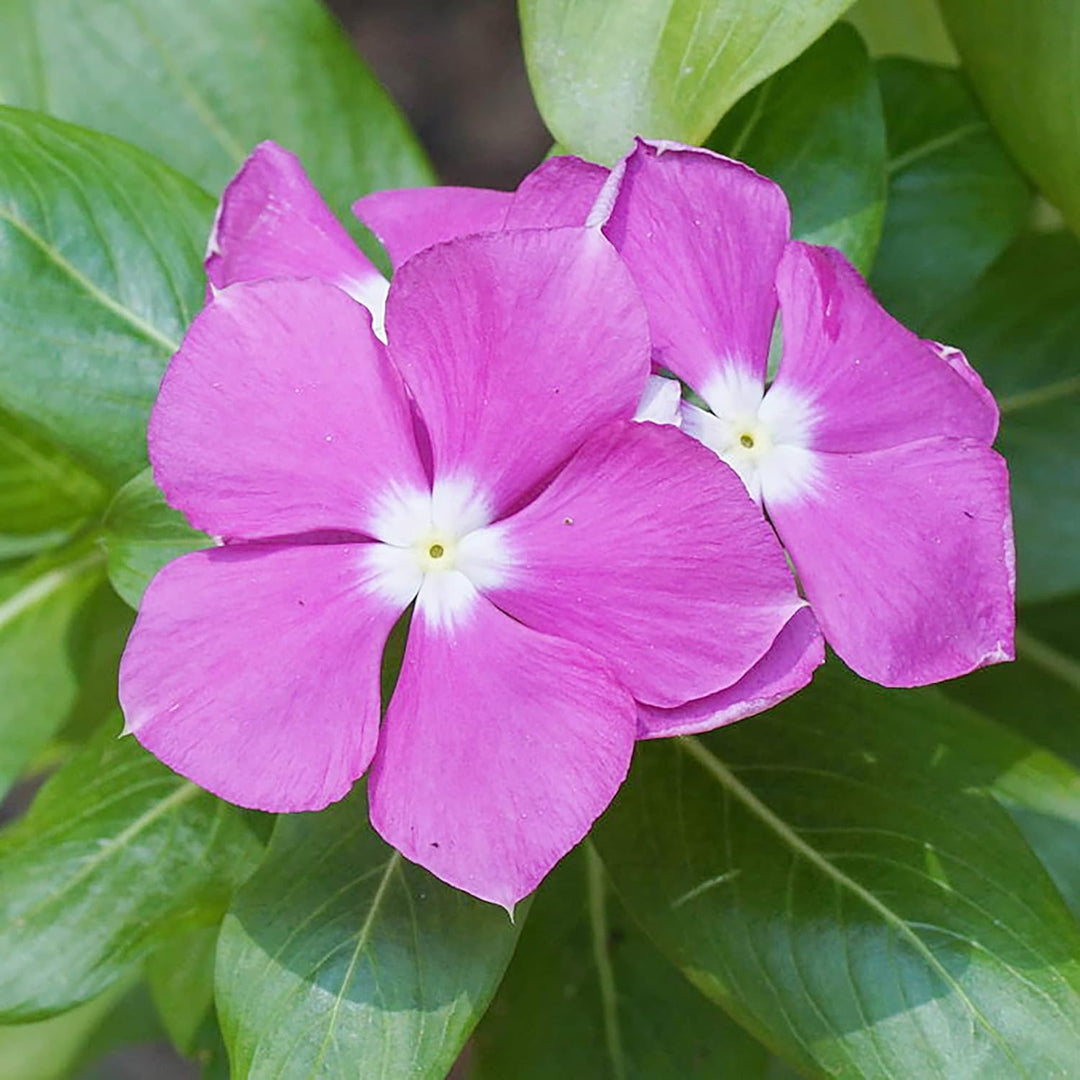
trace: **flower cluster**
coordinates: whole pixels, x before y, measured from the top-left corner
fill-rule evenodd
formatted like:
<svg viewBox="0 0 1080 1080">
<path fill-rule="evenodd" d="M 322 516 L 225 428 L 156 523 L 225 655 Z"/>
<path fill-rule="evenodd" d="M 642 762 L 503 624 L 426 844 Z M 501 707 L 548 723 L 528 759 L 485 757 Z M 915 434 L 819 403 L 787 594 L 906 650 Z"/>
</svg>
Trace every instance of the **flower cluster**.
<svg viewBox="0 0 1080 1080">
<path fill-rule="evenodd" d="M 166 500 L 221 543 L 168 564 L 149 586 L 121 667 L 121 698 L 129 731 L 168 765 L 231 802 L 276 812 L 321 809 L 367 772 L 371 822 L 388 842 L 447 882 L 510 908 L 588 831 L 625 778 L 635 739 L 703 731 L 760 711 L 804 686 L 824 657 L 824 638 L 857 673 L 890 686 L 924 685 L 1012 656 L 1014 570 L 1006 466 L 993 449 L 997 408 L 961 353 L 917 338 L 887 315 L 839 252 L 792 241 L 782 190 L 743 165 L 696 148 L 642 141 L 613 171 L 569 157 L 548 160 L 511 193 L 449 187 L 382 192 L 360 199 L 355 211 L 381 240 L 395 269 L 390 283 L 357 248 L 289 153 L 270 143 L 258 147 L 224 194 L 208 249 L 208 301 L 168 368 L 150 423 L 148 452 Z M 380 718 L 380 664 L 389 631 L 412 608 L 399 682 Z"/>
</svg>

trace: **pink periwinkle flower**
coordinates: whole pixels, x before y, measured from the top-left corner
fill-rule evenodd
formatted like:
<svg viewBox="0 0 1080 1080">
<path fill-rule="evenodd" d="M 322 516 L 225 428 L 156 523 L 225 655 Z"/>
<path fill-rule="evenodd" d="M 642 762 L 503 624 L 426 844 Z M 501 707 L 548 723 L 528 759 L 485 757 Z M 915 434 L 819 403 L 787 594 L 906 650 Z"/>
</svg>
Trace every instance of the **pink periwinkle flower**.
<svg viewBox="0 0 1080 1080">
<path fill-rule="evenodd" d="M 789 207 L 780 187 L 739 162 L 681 144 L 641 142 L 613 171 L 569 157 L 550 160 L 529 176 L 512 199 L 518 224 L 600 223 L 638 284 L 648 310 L 656 367 L 676 374 L 708 408 L 682 403 L 682 429 L 698 438 L 736 471 L 780 536 L 829 643 L 858 674 L 888 686 L 915 686 L 950 678 L 1014 656 L 1014 553 L 1006 465 L 992 447 L 999 415 L 992 397 L 960 351 L 917 338 L 883 310 L 849 262 L 835 249 L 791 241 Z M 369 195 L 355 207 L 364 221 L 401 251 L 421 248 L 424 234 L 410 229 L 428 195 L 413 189 Z M 690 729 L 714 718 L 722 696 L 651 714 L 654 734 Z M 774 675 L 816 662 L 809 635 L 797 649 L 790 628 L 771 660 Z M 775 378 L 769 379 L 768 359 L 778 312 L 784 349 Z"/>
<path fill-rule="evenodd" d="M 166 372 L 148 431 L 154 475 L 170 504 L 223 544 L 170 562 L 149 586 L 122 662 L 121 695 L 128 731 L 169 766 L 228 801 L 270 811 L 316 810 L 345 795 L 366 771 L 372 824 L 390 844 L 449 883 L 510 908 L 582 837 L 619 788 L 647 713 L 726 693 L 746 702 L 796 626 L 811 622 L 777 541 L 735 474 L 704 447 L 675 428 L 631 420 L 648 386 L 650 349 L 646 310 L 626 268 L 597 228 L 534 229 L 466 237 L 429 247 L 398 265 L 388 292 L 285 152 L 263 146 L 227 193 L 210 244 L 211 295 Z M 414 605 L 400 678 L 380 723 L 380 662 L 388 633 L 409 605 Z M 385 344 L 374 334 L 367 304 L 381 314 L 385 297 Z"/>
</svg>

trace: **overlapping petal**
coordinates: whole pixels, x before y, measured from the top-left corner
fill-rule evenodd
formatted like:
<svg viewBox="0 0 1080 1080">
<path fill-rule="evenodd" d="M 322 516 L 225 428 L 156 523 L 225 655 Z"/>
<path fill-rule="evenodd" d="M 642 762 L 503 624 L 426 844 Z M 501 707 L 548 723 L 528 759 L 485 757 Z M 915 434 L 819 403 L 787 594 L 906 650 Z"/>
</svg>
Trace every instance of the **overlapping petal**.
<svg viewBox="0 0 1080 1080">
<path fill-rule="evenodd" d="M 441 186 L 435 187 L 384 190 L 364 196 L 353 204 L 353 212 L 375 235 L 386 250 L 395 270 L 416 253 L 434 245 L 461 236 L 499 231 L 503 227 L 512 193 L 480 188 Z"/>
<path fill-rule="evenodd" d="M 968 437 L 991 443 L 997 428 L 997 407 L 965 362 L 941 353 L 939 346 L 919 339 L 884 311 L 856 271 L 839 252 L 794 241 L 788 245 L 778 271 L 777 284 L 780 297 L 785 352 L 773 387 L 796 393 L 811 403 L 814 412 L 812 447 L 833 453 L 878 450 L 936 436 Z"/>
<path fill-rule="evenodd" d="M 985 664 L 1013 658 L 1014 562 L 1007 471 L 1003 459 L 983 443 L 968 439 L 932 439 L 882 451 L 854 454 L 818 454 L 819 482 L 804 498 L 773 507 L 771 514 L 829 643 L 855 672 L 886 686 L 915 686 L 956 677 Z"/>
<path fill-rule="evenodd" d="M 373 535 L 387 491 L 428 487 L 412 433 L 412 418 L 404 387 L 372 332 L 367 312 L 338 289 L 317 281 L 276 281 L 233 285 L 219 293 L 194 322 L 167 371 L 151 417 L 148 440 L 155 478 L 171 505 L 183 511 L 195 527 L 224 537 L 267 537 L 329 529 Z"/>
<path fill-rule="evenodd" d="M 777 305 L 774 278 L 790 229 L 790 214 L 782 189 L 744 165 L 699 148 L 677 148 L 640 142 L 625 163 L 625 174 L 605 232 L 626 261 L 642 293 L 648 311 L 658 363 L 678 375 L 708 399 L 709 381 L 731 366 L 746 372 L 759 384 L 763 384 Z"/>
<path fill-rule="evenodd" d="M 810 608 L 804 607 L 795 613 L 778 635 L 767 653 L 737 682 L 713 694 L 668 709 L 639 703 L 638 738 L 657 738 L 691 734 L 711 730 L 766 710 L 806 686 L 825 658 L 823 638 Z"/>
<path fill-rule="evenodd" d="M 509 511 L 570 456 L 601 423 L 633 416 L 649 372 L 649 339 L 645 312 L 633 283 L 613 249 L 595 229 L 532 230 L 466 238 L 419 253 L 395 274 L 386 309 L 391 355 L 415 397 L 429 432 L 436 479 L 473 484 L 490 503 L 492 519 Z"/>
<path fill-rule="evenodd" d="M 672 427 L 626 422 L 609 425 L 588 440 L 548 487 L 530 504 L 495 528 L 514 560 L 505 580 L 487 593 L 500 607 L 530 627 L 580 643 L 603 655 L 637 699 L 666 707 L 710 694 L 739 680 L 765 653 L 802 603 L 777 540 L 734 473 L 703 446 Z"/>
<path fill-rule="evenodd" d="M 584 226 L 599 194 L 610 174 L 607 168 L 574 156 L 556 156 L 544 162 L 525 177 L 513 194 L 506 216 L 505 225 L 507 229 Z"/>
<path fill-rule="evenodd" d="M 368 565 L 369 544 L 291 546 L 254 544 L 197 551 L 168 564 L 150 584 L 120 667 L 120 697 L 129 731 L 148 749 L 176 771 L 223 798 L 243 806 L 278 812 L 318 809 L 344 796 L 369 764 L 376 745 L 380 700 L 380 658 L 388 634 L 404 606 L 385 599 Z"/>
<path fill-rule="evenodd" d="M 372 824 L 389 843 L 448 883 L 511 909 L 587 831 L 615 794 L 628 769 L 635 733 L 635 703 L 602 660 L 585 648 L 523 627 L 477 594 L 467 616 L 448 625 L 414 617 L 397 688 L 387 712 L 369 783 Z"/>
</svg>

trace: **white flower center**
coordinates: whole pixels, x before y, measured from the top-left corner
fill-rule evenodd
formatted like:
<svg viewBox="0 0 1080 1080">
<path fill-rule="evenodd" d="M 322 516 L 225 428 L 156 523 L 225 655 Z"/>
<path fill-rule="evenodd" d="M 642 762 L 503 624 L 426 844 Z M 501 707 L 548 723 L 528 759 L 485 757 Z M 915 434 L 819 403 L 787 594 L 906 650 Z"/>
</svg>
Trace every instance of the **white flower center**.
<svg viewBox="0 0 1080 1080">
<path fill-rule="evenodd" d="M 459 480 L 437 482 L 431 492 L 394 490 L 387 493 L 370 531 L 378 542 L 367 546 L 365 554 L 379 590 L 394 602 L 405 604 L 417 598 L 417 611 L 430 621 L 447 626 L 458 620 L 475 603 L 478 590 L 494 587 L 503 581 L 511 565 L 502 534 L 489 527 L 491 517 L 487 502 L 473 483 Z"/>
<path fill-rule="evenodd" d="M 699 390 L 712 411 L 708 412 L 687 403 L 683 405 L 683 430 L 708 446 L 737 473 L 755 501 L 775 505 L 802 497 L 814 488 L 820 471 L 816 455 L 811 448 L 817 412 L 810 399 L 781 385 L 774 385 L 766 391 L 760 380 L 736 364 L 731 364 Z"/>
</svg>

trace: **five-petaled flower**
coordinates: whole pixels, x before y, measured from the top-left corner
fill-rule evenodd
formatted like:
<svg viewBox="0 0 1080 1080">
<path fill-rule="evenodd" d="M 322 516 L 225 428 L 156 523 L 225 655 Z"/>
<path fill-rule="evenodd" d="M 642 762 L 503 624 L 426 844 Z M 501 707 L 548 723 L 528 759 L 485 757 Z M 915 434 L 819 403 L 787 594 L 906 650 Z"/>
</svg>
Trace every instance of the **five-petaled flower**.
<svg viewBox="0 0 1080 1080">
<path fill-rule="evenodd" d="M 121 667 L 121 698 L 130 732 L 168 765 L 231 802 L 272 811 L 313 810 L 341 797 L 369 767 L 370 814 L 375 828 L 400 851 L 454 885 L 509 908 L 585 833 L 622 782 L 647 709 L 668 709 L 739 685 L 805 611 L 779 545 L 734 473 L 699 443 L 671 427 L 631 421 L 649 378 L 647 314 L 630 276 L 598 228 L 533 229 L 457 239 L 428 249 L 398 266 L 385 300 L 385 347 L 360 300 L 378 307 L 384 290 L 305 180 L 278 156 L 269 173 L 296 183 L 276 199 L 260 188 L 258 156 L 222 206 L 209 257 L 211 296 L 166 373 L 148 431 L 153 474 L 171 504 L 223 543 L 166 565 L 148 588 Z M 380 724 L 380 662 L 388 633 L 414 602 L 400 678 Z"/>
</svg>

